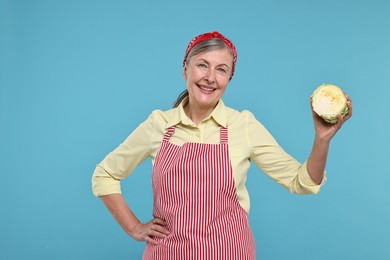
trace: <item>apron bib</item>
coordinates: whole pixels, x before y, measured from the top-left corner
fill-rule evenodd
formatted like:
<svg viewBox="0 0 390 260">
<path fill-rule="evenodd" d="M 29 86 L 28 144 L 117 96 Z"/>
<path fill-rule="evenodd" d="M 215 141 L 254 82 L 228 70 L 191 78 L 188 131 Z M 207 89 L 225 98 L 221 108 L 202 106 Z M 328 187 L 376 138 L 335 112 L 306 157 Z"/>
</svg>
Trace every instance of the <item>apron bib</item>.
<svg viewBox="0 0 390 260">
<path fill-rule="evenodd" d="M 182 147 L 168 142 L 176 127 L 169 128 L 165 134 L 153 167 L 152 185 L 154 194 L 154 216 L 165 220 L 170 234 L 165 238 L 157 238 L 158 245 L 147 243 L 143 256 L 143 260 L 179 260 L 196 259 L 229 260 L 256 259 L 254 238 L 250 227 L 247 214 L 238 201 L 228 149 L 228 128 L 221 128 L 220 144 L 185 143 Z"/>
</svg>

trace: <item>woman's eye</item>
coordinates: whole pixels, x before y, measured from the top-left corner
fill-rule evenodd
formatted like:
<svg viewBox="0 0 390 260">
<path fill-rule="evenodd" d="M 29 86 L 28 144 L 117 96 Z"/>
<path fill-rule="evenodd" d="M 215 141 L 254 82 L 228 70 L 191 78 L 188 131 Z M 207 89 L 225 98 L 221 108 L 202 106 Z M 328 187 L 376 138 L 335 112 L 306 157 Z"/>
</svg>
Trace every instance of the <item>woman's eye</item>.
<svg viewBox="0 0 390 260">
<path fill-rule="evenodd" d="M 206 64 L 200 63 L 202 64 L 198 64 L 198 67 L 202 68 L 206 68 L 207 67 Z"/>
<path fill-rule="evenodd" d="M 223 68 L 219 68 L 217 69 L 221 72 L 226 73 L 226 70 Z"/>
</svg>

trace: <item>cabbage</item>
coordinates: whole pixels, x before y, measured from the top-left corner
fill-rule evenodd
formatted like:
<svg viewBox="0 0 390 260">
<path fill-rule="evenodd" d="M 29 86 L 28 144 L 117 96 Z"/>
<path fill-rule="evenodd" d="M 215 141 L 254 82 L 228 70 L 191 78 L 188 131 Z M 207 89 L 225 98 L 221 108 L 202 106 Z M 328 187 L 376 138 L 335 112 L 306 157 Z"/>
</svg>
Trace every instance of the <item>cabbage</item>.
<svg viewBox="0 0 390 260">
<path fill-rule="evenodd" d="M 340 113 L 344 117 L 348 112 L 347 100 L 342 90 L 338 87 L 334 85 L 330 84 L 323 84 L 316 89 L 311 96 L 312 102 L 313 110 L 327 122 L 330 123 L 337 123 L 338 119 L 337 117 Z"/>
</svg>

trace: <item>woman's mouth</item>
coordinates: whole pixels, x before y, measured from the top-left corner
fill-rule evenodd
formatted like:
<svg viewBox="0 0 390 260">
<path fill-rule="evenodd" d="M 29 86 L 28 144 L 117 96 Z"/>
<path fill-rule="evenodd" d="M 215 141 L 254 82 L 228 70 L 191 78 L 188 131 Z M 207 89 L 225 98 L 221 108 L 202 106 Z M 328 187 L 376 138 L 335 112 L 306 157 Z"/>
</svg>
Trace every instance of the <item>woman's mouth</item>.
<svg viewBox="0 0 390 260">
<path fill-rule="evenodd" d="M 215 88 L 205 87 L 206 86 L 196 85 L 202 90 L 207 92 L 211 92 L 210 93 L 216 90 Z"/>
</svg>

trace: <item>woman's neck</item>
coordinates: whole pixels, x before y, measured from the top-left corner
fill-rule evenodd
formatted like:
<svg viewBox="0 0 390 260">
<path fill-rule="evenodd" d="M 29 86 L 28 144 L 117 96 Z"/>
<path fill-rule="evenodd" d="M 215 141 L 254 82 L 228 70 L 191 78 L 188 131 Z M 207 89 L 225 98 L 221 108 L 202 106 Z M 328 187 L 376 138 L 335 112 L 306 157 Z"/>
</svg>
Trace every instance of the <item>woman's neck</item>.
<svg viewBox="0 0 390 260">
<path fill-rule="evenodd" d="M 184 107 L 184 111 L 188 117 L 192 120 L 194 124 L 198 125 L 200 122 L 206 118 L 211 114 L 215 107 L 200 107 L 195 105 L 190 102 L 188 102 Z"/>
</svg>

